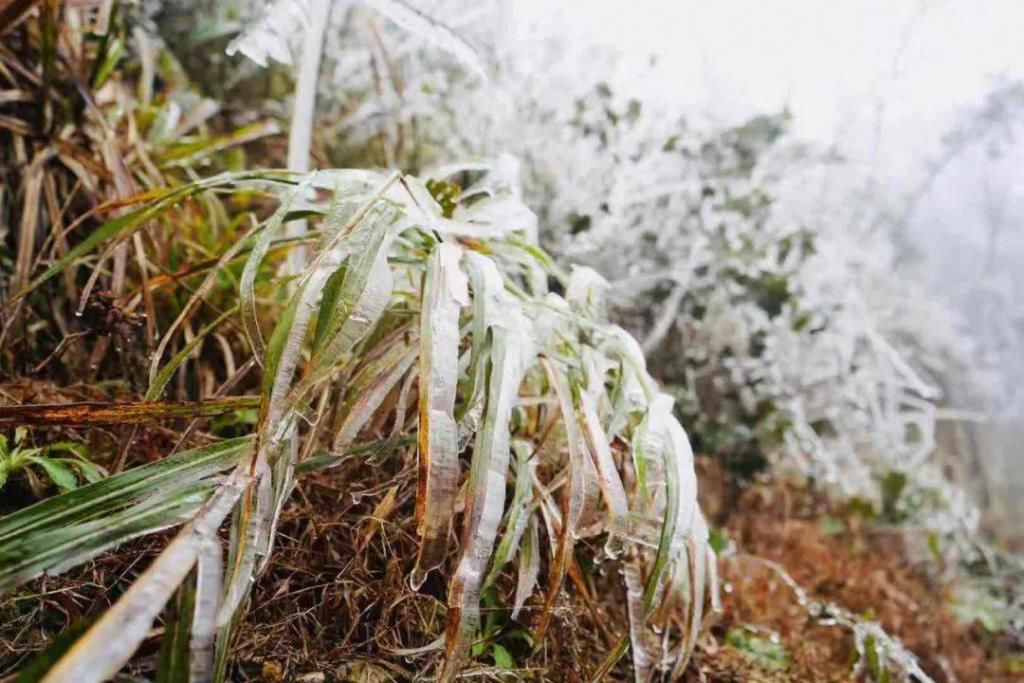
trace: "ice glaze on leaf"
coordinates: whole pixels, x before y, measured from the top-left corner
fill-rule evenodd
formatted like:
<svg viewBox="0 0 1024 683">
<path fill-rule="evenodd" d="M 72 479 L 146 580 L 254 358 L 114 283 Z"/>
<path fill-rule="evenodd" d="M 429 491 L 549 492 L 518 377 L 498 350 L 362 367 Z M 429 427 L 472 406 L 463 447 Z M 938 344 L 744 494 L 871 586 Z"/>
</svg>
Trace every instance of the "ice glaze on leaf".
<svg viewBox="0 0 1024 683">
<path fill-rule="evenodd" d="M 440 566 L 444 560 L 458 480 L 458 436 L 454 413 L 458 372 L 458 361 L 460 337 L 459 316 L 461 307 L 469 303 L 467 278 L 459 266 L 462 249 L 455 244 L 443 242 L 436 246 L 428 262 L 423 286 L 419 365 L 420 390 L 419 401 L 419 467 L 416 510 L 420 543 L 416 565 L 409 579 L 413 588 L 419 588 L 430 571 Z"/>
</svg>

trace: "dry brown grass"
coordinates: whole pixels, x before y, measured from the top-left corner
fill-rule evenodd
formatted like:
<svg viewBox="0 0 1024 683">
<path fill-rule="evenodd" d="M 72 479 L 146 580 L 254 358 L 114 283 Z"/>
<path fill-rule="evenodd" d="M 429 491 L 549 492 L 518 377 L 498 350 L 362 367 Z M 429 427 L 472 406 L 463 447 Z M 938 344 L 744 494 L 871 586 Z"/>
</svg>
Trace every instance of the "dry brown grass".
<svg viewBox="0 0 1024 683">
<path fill-rule="evenodd" d="M 979 624 L 959 624 L 949 611 L 950 586 L 933 560 L 916 560 L 900 532 L 871 525 L 832 502 L 795 484 L 763 483 L 742 489 L 726 483 L 714 468 L 704 470 L 705 505 L 718 510 L 728 534 L 743 552 L 721 562 L 724 612 L 709 619 L 686 680 L 732 682 L 853 681 L 854 641 L 849 631 L 812 620 L 779 577 L 753 558 L 764 558 L 780 563 L 815 599 L 828 600 L 879 622 L 918 656 L 923 669 L 938 682 L 1007 682 L 1021 679 L 1010 667 L 1022 646 L 985 632 Z M 359 461 L 303 477 L 284 513 L 276 553 L 253 594 L 252 604 L 234 647 L 237 663 L 233 681 L 407 681 L 432 672 L 441 651 L 396 655 L 396 650 L 425 646 L 444 632 L 444 583 L 435 575 L 416 593 L 404 579 L 415 562 L 416 539 L 412 533 L 415 487 L 413 454 L 399 449 L 374 462 Z M 578 576 L 559 601 L 546 645 L 534 655 L 505 608 L 484 609 L 500 628 L 492 637 L 516 658 L 516 672 L 478 666 L 469 672 L 483 680 L 586 681 L 627 624 L 620 578 L 594 562 L 602 546 L 598 539 L 577 549 Z M 161 538 L 136 542 L 60 579 L 42 579 L 0 602 L 4 621 L 0 631 L 0 676 L 75 621 L 102 612 L 150 559 Z M 745 625 L 777 633 L 792 663 L 780 672 L 763 667 L 726 642 L 726 634 Z M 131 667 L 141 674 L 153 670 L 162 630 L 156 628 Z M 608 680 L 631 681 L 629 663 L 623 660 Z M 497 589 L 506 595 L 514 588 L 511 574 L 500 579 Z M 825 518 L 843 522 L 840 534 L 822 524 Z"/>
<path fill-rule="evenodd" d="M 987 632 L 978 624 L 959 624 L 950 610 L 954 582 L 935 560 L 908 545 L 907 532 L 873 525 L 842 505 L 794 484 L 756 485 L 717 505 L 728 533 L 742 553 L 722 562 L 723 578 L 731 587 L 723 596 L 725 611 L 711 632 L 720 640 L 730 629 L 751 624 L 777 632 L 793 663 L 789 670 L 771 680 L 853 680 L 850 667 L 857 658 L 851 633 L 838 626 L 825 626 L 810 618 L 778 576 L 752 558 L 761 557 L 779 563 L 816 600 L 833 602 L 858 615 L 875 620 L 917 656 L 923 670 L 937 682 L 1022 680 L 1012 668 L 1024 650 L 1024 645 Z M 713 671 L 721 665 L 722 650 L 704 650 L 697 662 Z"/>
</svg>

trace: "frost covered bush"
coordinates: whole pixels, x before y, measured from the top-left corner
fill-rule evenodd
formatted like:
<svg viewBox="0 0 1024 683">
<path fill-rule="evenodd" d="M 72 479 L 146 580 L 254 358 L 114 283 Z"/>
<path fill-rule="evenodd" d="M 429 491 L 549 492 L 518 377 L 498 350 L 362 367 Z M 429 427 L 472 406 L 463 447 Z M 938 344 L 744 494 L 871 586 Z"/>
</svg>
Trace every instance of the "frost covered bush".
<svg viewBox="0 0 1024 683">
<path fill-rule="evenodd" d="M 938 497 L 951 516 L 929 521 L 947 528 L 975 523 L 965 500 L 946 485 L 933 463 L 936 402 L 942 397 L 928 371 L 940 372 L 957 349 L 948 313 L 887 271 L 888 251 L 883 235 L 860 234 L 836 215 L 809 212 L 799 200 L 821 160 L 785 136 L 785 116 L 758 117 L 742 125 L 710 132 L 646 116 L 640 100 L 617 100 L 609 88 L 599 83 L 589 95 L 578 99 L 569 126 L 576 136 L 567 168 L 589 168 L 587 181 L 553 175 L 551 223 L 563 229 L 548 236 L 556 252 L 571 260 L 590 264 L 611 278 L 610 294 L 620 317 L 641 340 L 654 371 L 674 390 L 682 416 L 701 451 L 718 456 L 743 475 L 771 462 L 792 467 L 837 487 L 846 495 L 868 496 L 883 505 L 883 481 L 893 472 L 904 475 L 919 496 Z M 919 506 L 933 511 L 933 500 Z"/>
</svg>

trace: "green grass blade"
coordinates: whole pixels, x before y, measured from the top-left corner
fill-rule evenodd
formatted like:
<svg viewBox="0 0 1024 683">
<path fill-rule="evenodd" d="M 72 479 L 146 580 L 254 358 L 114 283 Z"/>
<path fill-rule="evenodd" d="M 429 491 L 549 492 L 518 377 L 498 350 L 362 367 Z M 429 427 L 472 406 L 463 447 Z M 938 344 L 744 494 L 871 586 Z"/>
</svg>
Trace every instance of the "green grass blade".
<svg viewBox="0 0 1024 683">
<path fill-rule="evenodd" d="M 266 348 L 260 329 L 255 294 L 255 283 L 259 269 L 272 243 L 282 228 L 292 203 L 302 190 L 301 186 L 287 194 L 265 225 L 257 237 L 245 263 L 239 285 L 239 303 L 242 313 L 243 326 L 254 356 L 262 366 Z"/>
<path fill-rule="evenodd" d="M 149 192 L 145 196 L 147 203 L 140 207 L 127 212 L 105 223 L 68 251 L 64 256 L 57 260 L 21 290 L 12 295 L 10 302 L 20 299 L 49 279 L 106 241 L 114 238 L 123 240 L 142 228 L 147 222 L 172 208 L 187 198 L 208 189 L 243 184 L 249 181 L 260 181 L 276 183 L 289 182 L 290 173 L 272 171 L 248 171 L 221 174 L 176 188 Z"/>
<path fill-rule="evenodd" d="M 203 328 L 177 353 L 168 362 L 155 377 L 145 395 L 144 400 L 153 401 L 157 399 L 176 372 L 202 342 L 206 336 L 216 329 L 222 322 L 236 313 L 238 309 L 237 305 L 225 311 L 212 322 Z"/>
<path fill-rule="evenodd" d="M 49 499 L 0 518 L 0 547 L 27 533 L 39 534 L 106 515 L 123 508 L 140 499 L 161 491 L 172 485 L 179 486 L 200 480 L 223 471 L 239 462 L 250 443 L 250 437 L 242 437 L 183 452 L 161 461 L 129 470 L 75 490 Z"/>
<path fill-rule="evenodd" d="M 524 440 L 513 440 L 512 449 L 516 456 L 516 482 L 505 525 L 505 531 L 495 551 L 490 571 L 484 582 L 484 587 L 490 585 L 498 576 L 503 568 L 512 558 L 519 547 L 531 515 L 529 511 L 533 495 L 533 479 L 537 461 L 531 458 L 532 446 Z"/>
<path fill-rule="evenodd" d="M 190 579 L 182 583 L 169 604 L 164 620 L 164 633 L 157 662 L 155 683 L 189 683 L 189 643 L 191 632 L 191 617 L 194 610 L 195 596 L 194 582 Z"/>
<path fill-rule="evenodd" d="M 14 679 L 14 683 L 38 683 L 53 666 L 74 644 L 87 630 L 93 624 L 93 619 L 86 618 L 73 623 L 58 634 L 48 645 L 43 652 L 34 657 L 30 663 L 19 671 Z"/>
<path fill-rule="evenodd" d="M 199 509 L 215 486 L 212 480 L 183 485 L 170 494 L 155 496 L 129 508 L 86 522 L 48 530 L 44 533 L 22 534 L 0 546 L 0 593 L 45 573 L 57 575 L 102 553 L 128 540 L 181 524 L 186 521 Z"/>
</svg>

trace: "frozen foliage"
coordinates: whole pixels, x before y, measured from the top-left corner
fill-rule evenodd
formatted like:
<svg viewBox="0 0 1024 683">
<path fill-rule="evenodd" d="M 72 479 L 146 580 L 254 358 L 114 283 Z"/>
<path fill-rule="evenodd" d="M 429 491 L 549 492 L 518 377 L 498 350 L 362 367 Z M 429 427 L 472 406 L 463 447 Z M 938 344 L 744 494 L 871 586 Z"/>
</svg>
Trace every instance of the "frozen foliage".
<svg viewBox="0 0 1024 683">
<path fill-rule="evenodd" d="M 541 27 L 517 31 L 513 3 L 466 3 L 456 0 L 431 4 L 431 18 L 464 41 L 490 47 L 477 53 L 490 77 L 486 83 L 436 50 L 437 32 L 412 32 L 377 20 L 363 8 L 337 14 L 325 46 L 319 109 L 343 136 L 329 144 L 337 162 L 419 168 L 450 159 L 511 153 L 522 161 L 526 199 L 539 211 L 542 242 L 562 260 L 591 266 L 611 280 L 607 292 L 609 311 L 641 340 L 643 353 L 670 391 L 698 450 L 716 456 L 743 477 L 770 465 L 794 468 L 845 495 L 868 499 L 885 520 L 919 525 L 954 541 L 943 546 L 965 558 L 976 556 L 973 539 L 978 514 L 963 493 L 947 481 L 935 459 L 936 412 L 952 367 L 971 356 L 948 310 L 893 273 L 892 215 L 898 217 L 901 199 L 858 185 L 854 169 L 843 177 L 841 160 L 802 146 L 787 137 L 785 115 L 759 117 L 736 127 L 695 126 L 659 110 L 640 83 L 617 78 L 614 57 L 569 39 L 560 44 Z M 620 518 L 617 493 L 604 487 L 612 520 Z M 591 436 L 587 426 L 569 441 Z"/>
<path fill-rule="evenodd" d="M 321 90 L 321 111 L 342 111 L 344 138 L 334 151 L 342 158 L 415 168 L 434 160 L 509 152 L 522 159 L 527 197 L 541 214 L 542 241 L 564 260 L 590 265 L 608 277 L 610 310 L 639 337 L 655 372 L 669 385 L 697 446 L 747 475 L 771 463 L 794 467 L 848 494 L 867 497 L 883 508 L 887 477 L 904 479 L 903 520 L 913 511 L 933 529 L 960 535 L 973 529 L 977 517 L 964 497 L 947 484 L 933 460 L 938 380 L 950 361 L 967 357 L 946 310 L 891 273 L 892 248 L 869 198 L 824 184 L 824 172 L 838 161 L 787 139 L 785 115 L 764 116 L 732 128 L 695 127 L 659 111 L 637 82 L 614 80 L 615 59 L 600 50 L 559 45 L 543 29 L 515 32 L 510 3 L 473 4 L 442 2 L 432 6 L 431 14 L 472 42 L 490 45 L 487 84 L 440 60 L 428 43 L 349 16 L 325 47 L 327 69 Z"/>
<path fill-rule="evenodd" d="M 267 66 L 269 59 L 286 64 L 292 64 L 292 52 L 296 43 L 304 42 L 303 32 L 313 20 L 311 0 L 274 0 L 259 8 L 244 31 L 227 46 L 228 55 L 243 54 L 261 66 Z M 360 0 L 361 4 L 373 9 L 406 31 L 455 57 L 461 65 L 480 77 L 484 77 L 484 68 L 475 48 L 445 24 L 403 0 Z M 334 2 L 344 13 L 349 2 Z"/>
<path fill-rule="evenodd" d="M 292 44 L 309 22 L 308 17 L 310 6 L 309 0 L 278 0 L 269 4 L 258 18 L 237 38 L 229 44 L 226 51 L 230 55 L 241 53 L 261 66 L 267 66 L 270 59 L 287 64 L 292 64 Z"/>
<path fill-rule="evenodd" d="M 311 419 L 313 399 L 339 407 L 330 450 L 314 467 L 341 466 L 368 445 L 395 456 L 403 453 L 406 433 L 418 435 L 417 521 L 422 550 L 409 578 L 417 586 L 455 551 L 450 532 L 461 481 L 462 526 L 455 570 L 449 578 L 445 650 L 437 680 L 452 681 L 466 665 L 481 625 L 481 593 L 518 553 L 519 579 L 513 600 L 516 611 L 539 592 L 533 639 L 542 644 L 580 539 L 607 536 L 606 559 L 624 569 L 630 592 L 643 591 L 630 611 L 632 626 L 602 664 L 607 671 L 623 656 L 631 638 L 647 640 L 636 679 L 647 680 L 657 672 L 682 672 L 694 647 L 707 600 L 717 605 L 716 560 L 698 501 L 693 454 L 687 435 L 672 411 L 673 398 L 659 390 L 633 337 L 603 318 L 603 279 L 582 267 L 559 283 L 566 296 L 549 291 L 549 280 L 562 278 L 536 242 L 536 218 L 521 201 L 515 162 L 505 157 L 493 163 L 435 169 L 427 182 L 395 172 L 323 170 L 301 175 L 275 171 L 223 174 L 164 192 L 151 202 L 107 223 L 32 281 L 31 290 L 110 238 L 128 236 L 177 203 L 204 192 L 263 192 L 278 199 L 277 209 L 242 240 L 249 248 L 239 285 L 240 315 L 263 376 L 258 420 L 252 435 L 187 452 L 96 482 L 0 519 L 0 590 L 75 566 L 132 537 L 181 526 L 175 538 L 122 597 L 62 656 L 43 680 L 101 681 L 120 670 L 144 639 L 164 606 L 197 565 L 196 605 L 192 623 L 190 670 L 205 680 L 224 680 L 230 640 L 252 587 L 271 554 L 279 514 L 294 485 L 300 459 L 301 424 Z M 300 205 L 318 227 L 318 247 L 293 283 L 287 305 L 268 309 L 255 295 L 255 274 L 284 230 L 288 214 Z M 156 398 L 191 347 L 187 346 L 152 378 L 151 398 Z M 418 376 L 418 421 L 389 398 L 399 386 L 403 403 Z M 393 420 L 390 438 L 380 442 L 367 426 Z M 235 252 L 231 247 L 209 275 L 223 275 Z M 537 591 L 539 557 L 547 557 L 547 584 Z M 470 469 L 460 477 L 459 454 L 471 451 Z M 231 515 L 227 554 L 218 530 Z M 515 475 L 513 498 L 506 500 L 510 471 Z M 268 317 L 275 321 L 267 336 L 260 326 Z M 546 547 L 539 544 L 539 527 L 546 529 Z"/>
</svg>

